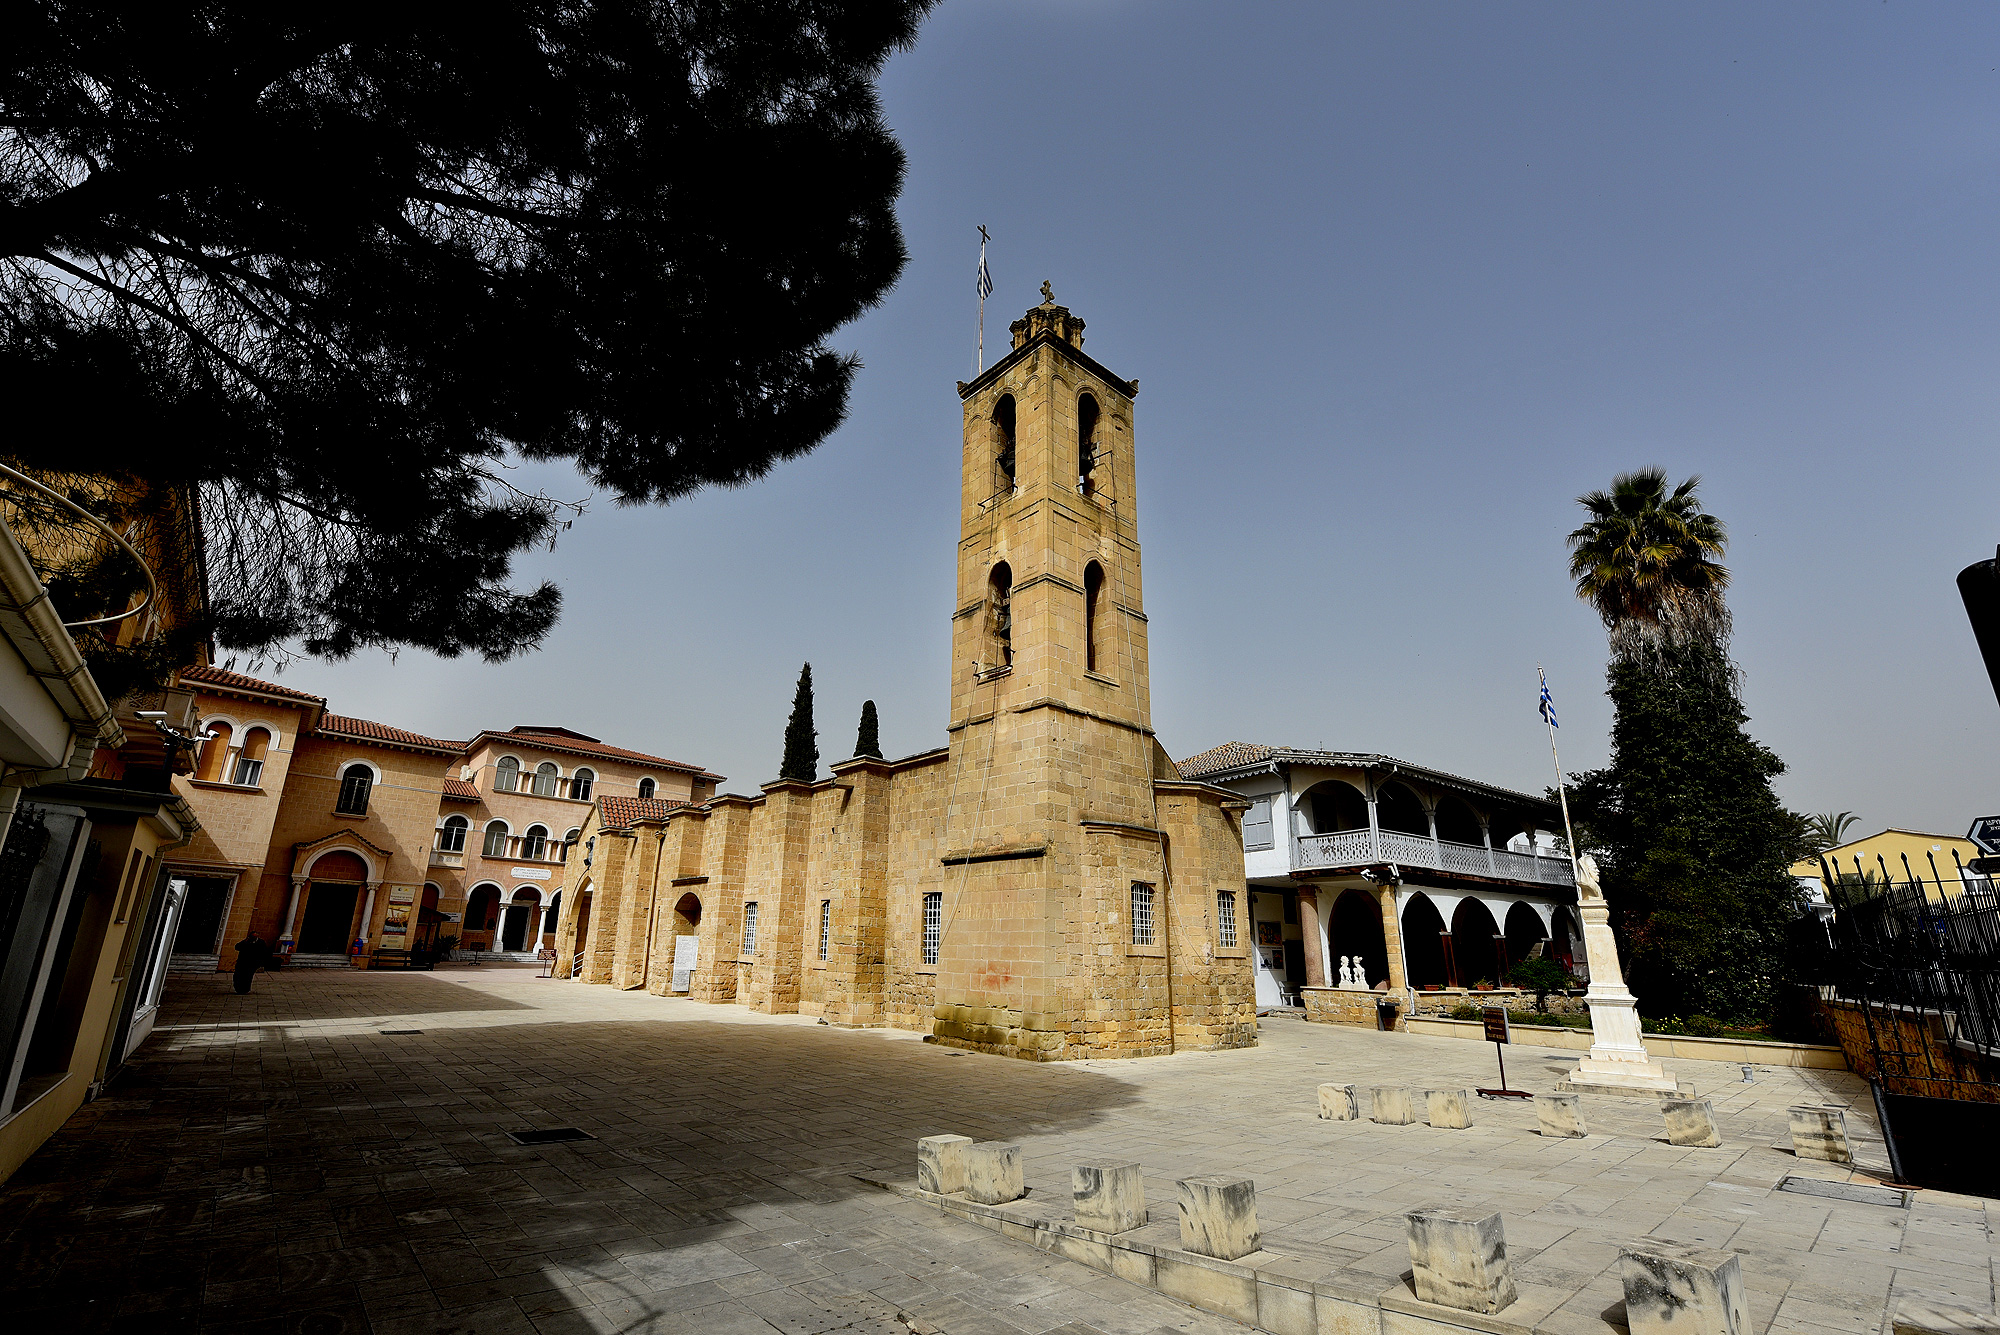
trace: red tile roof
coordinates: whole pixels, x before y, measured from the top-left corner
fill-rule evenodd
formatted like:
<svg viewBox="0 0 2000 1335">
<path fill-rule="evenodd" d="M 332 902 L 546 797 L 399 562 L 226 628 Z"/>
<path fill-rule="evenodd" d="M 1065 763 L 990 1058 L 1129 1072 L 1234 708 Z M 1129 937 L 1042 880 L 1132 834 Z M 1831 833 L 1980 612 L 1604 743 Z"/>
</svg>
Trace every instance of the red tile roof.
<svg viewBox="0 0 2000 1335">
<path fill-rule="evenodd" d="M 709 772 L 699 766 L 583 739 L 580 734 L 560 735 L 553 731 L 525 731 L 518 728 L 506 731 L 485 730 L 466 743 L 464 749 L 469 751 L 488 739 L 524 747 L 585 756 L 596 756 L 686 773 L 720 783 L 726 777 Z"/>
<path fill-rule="evenodd" d="M 457 755 L 463 750 L 458 743 L 435 739 L 367 720 L 327 714 L 322 719 L 316 735 L 344 737 L 382 743 L 400 747 Z"/>
<path fill-rule="evenodd" d="M 192 666 L 181 669 L 180 682 L 243 691 L 249 691 L 323 705 L 326 698 L 210 666 Z"/>
<path fill-rule="evenodd" d="M 459 779 L 447 777 L 443 782 L 442 796 L 447 800 L 478 802 L 482 800 L 482 795 L 479 789 L 472 783 Z"/>
<path fill-rule="evenodd" d="M 600 799 L 601 823 L 604 828 L 623 828 L 639 820 L 662 820 L 673 810 L 689 805 L 684 801 L 615 796 L 607 796 Z"/>
<path fill-rule="evenodd" d="M 1274 748 L 1266 745 L 1231 741 L 1175 763 L 1183 778 L 1195 779 L 1205 774 L 1217 772 L 1267 760 L 1274 752 Z"/>
</svg>

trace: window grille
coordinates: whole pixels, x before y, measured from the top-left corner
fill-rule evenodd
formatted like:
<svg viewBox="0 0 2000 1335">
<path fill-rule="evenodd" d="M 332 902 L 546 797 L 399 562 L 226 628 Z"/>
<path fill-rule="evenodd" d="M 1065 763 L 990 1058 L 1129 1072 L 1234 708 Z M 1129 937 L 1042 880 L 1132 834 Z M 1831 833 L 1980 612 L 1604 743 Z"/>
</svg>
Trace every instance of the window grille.
<svg viewBox="0 0 2000 1335">
<path fill-rule="evenodd" d="M 1236 895 L 1235 891 L 1218 891 L 1218 944 L 1224 948 L 1236 948 L 1238 943 Z"/>
<path fill-rule="evenodd" d="M 367 813 L 373 778 L 372 772 L 365 766 L 356 764 L 350 767 L 344 772 L 336 809 L 339 814 L 363 815 Z"/>
<path fill-rule="evenodd" d="M 830 939 L 831 913 L 831 900 L 823 900 L 820 908 L 818 958 L 823 961 L 828 959 Z"/>
<path fill-rule="evenodd" d="M 939 960 L 941 940 L 942 892 L 929 892 L 924 895 L 923 916 L 922 960 L 925 965 L 936 965 Z"/>
<path fill-rule="evenodd" d="M 745 903 L 744 910 L 744 927 L 742 945 L 742 953 L 746 955 L 754 954 L 756 949 L 758 906 L 756 901 Z"/>
<path fill-rule="evenodd" d="M 1149 946 L 1155 944 L 1154 905 L 1154 886 L 1137 882 L 1131 884 L 1131 944 Z"/>
</svg>

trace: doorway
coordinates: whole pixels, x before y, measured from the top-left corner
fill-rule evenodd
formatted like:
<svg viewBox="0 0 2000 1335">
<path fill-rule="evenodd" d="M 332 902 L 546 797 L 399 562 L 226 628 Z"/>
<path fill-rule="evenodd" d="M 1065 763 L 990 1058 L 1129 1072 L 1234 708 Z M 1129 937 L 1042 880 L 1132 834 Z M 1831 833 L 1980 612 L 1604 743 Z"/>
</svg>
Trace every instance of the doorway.
<svg viewBox="0 0 2000 1335">
<path fill-rule="evenodd" d="M 180 919 L 172 940 L 172 952 L 176 954 L 213 955 L 217 953 L 223 919 L 234 880 L 230 878 L 196 877 L 185 879 L 185 894 L 181 904 Z"/>
<path fill-rule="evenodd" d="M 310 888 L 309 897 L 297 941 L 297 952 L 303 954 L 345 954 L 350 944 L 349 931 L 353 923 L 359 889 L 357 885 L 313 883 Z"/>
</svg>

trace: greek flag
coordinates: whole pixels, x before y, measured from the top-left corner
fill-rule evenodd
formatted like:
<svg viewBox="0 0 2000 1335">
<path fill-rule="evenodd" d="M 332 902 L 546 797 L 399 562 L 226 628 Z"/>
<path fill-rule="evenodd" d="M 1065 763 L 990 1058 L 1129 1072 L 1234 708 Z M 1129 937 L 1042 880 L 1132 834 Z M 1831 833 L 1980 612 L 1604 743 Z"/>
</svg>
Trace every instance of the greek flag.
<svg viewBox="0 0 2000 1335">
<path fill-rule="evenodd" d="M 1539 712 L 1551 728 L 1559 727 L 1549 688 L 1546 679 L 1545 671 L 1538 669 L 1540 684 Z"/>
<path fill-rule="evenodd" d="M 979 297 L 982 301 L 989 297 L 993 289 L 993 283 L 987 265 L 983 245 L 978 270 L 976 284 Z"/>
</svg>

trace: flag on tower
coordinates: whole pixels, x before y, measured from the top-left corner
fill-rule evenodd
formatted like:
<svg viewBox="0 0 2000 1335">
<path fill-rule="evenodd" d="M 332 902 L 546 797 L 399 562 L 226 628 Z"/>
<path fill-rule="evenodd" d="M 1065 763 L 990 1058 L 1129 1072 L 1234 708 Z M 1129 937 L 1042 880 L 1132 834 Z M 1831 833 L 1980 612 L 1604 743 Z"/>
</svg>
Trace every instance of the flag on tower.
<svg viewBox="0 0 2000 1335">
<path fill-rule="evenodd" d="M 1559 727 L 1546 677 L 1545 671 L 1538 669 L 1540 680 L 1539 712 L 1551 728 Z"/>
<path fill-rule="evenodd" d="M 984 250 L 984 244 L 982 247 L 977 276 L 977 288 L 979 297 L 982 301 L 991 295 L 993 284 L 987 265 Z"/>
</svg>

